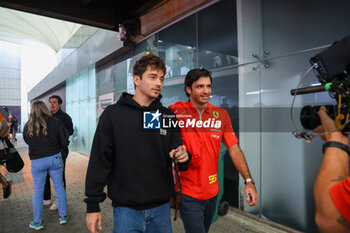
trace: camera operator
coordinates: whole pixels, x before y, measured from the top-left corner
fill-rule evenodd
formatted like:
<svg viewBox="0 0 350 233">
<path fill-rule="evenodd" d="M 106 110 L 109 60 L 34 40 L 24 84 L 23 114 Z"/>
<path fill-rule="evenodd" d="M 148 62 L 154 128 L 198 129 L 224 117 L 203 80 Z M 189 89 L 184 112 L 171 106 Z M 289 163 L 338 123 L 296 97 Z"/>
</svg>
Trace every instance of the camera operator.
<svg viewBox="0 0 350 233">
<path fill-rule="evenodd" d="M 315 220 L 318 227 L 322 233 L 327 232 L 350 232 L 350 187 L 349 164 L 349 139 L 342 133 L 336 130 L 334 121 L 327 114 L 326 109 L 323 105 L 318 112 L 322 125 L 316 128 L 315 132 L 320 133 L 322 137 L 326 142 L 323 147 L 324 151 L 324 157 L 317 177 L 314 186 L 314 196 L 316 208 L 316 213 Z M 326 135 L 322 136 L 323 132 Z"/>
</svg>

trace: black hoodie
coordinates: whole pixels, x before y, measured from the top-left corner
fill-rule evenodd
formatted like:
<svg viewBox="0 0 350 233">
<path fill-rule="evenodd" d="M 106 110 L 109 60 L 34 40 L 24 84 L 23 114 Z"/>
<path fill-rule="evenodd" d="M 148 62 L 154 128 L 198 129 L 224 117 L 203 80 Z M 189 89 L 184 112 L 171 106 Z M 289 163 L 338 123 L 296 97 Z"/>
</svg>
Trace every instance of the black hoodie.
<svg viewBox="0 0 350 233">
<path fill-rule="evenodd" d="M 105 200 L 106 196 L 103 190 L 106 184 L 108 188 L 108 196 L 112 201 L 112 206 L 124 206 L 136 209 L 146 209 L 155 207 L 168 202 L 174 191 L 174 187 L 169 152 L 182 144 L 181 135 L 179 128 L 160 133 L 160 130 L 151 130 L 143 129 L 143 111 L 155 111 L 159 110 L 162 114 L 173 115 L 171 111 L 163 106 L 160 102 L 161 97 L 152 102 L 149 107 L 142 107 L 133 99 L 131 94 L 123 93 L 117 103 L 106 108 L 99 120 L 93 141 L 89 163 L 86 178 L 85 193 L 88 213 L 96 212 L 100 212 L 99 203 Z M 190 159 L 185 163 L 179 164 L 179 170 L 187 170 L 191 157 L 189 153 Z"/>
<path fill-rule="evenodd" d="M 28 134 L 28 126 L 26 122 L 23 132 L 23 137 L 25 141 L 29 147 L 29 156 L 31 160 L 38 159 L 51 156 L 59 153 L 62 149 L 67 147 L 69 143 L 68 134 L 63 124 L 57 119 L 53 117 L 48 117 L 45 119 L 47 126 L 47 135 L 42 134 L 42 128 L 40 128 L 39 135 L 34 134 L 31 138 Z"/>
</svg>

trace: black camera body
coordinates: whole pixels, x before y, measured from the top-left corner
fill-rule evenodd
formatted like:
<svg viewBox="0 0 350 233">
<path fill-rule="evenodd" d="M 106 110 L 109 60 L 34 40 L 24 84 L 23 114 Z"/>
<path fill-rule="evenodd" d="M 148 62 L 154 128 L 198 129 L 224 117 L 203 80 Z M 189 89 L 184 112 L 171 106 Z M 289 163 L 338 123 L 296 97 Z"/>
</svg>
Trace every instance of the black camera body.
<svg viewBox="0 0 350 233">
<path fill-rule="evenodd" d="M 333 45 L 328 48 L 310 59 L 310 64 L 313 66 L 320 83 L 324 84 L 329 82 L 333 82 L 335 78 L 341 80 L 349 76 L 350 72 L 350 37 L 346 37 L 341 40 L 333 43 Z"/>
<path fill-rule="evenodd" d="M 310 64 L 312 65 L 317 77 L 321 84 L 322 85 L 291 90 L 291 94 L 294 95 L 312 93 L 323 91 L 328 91 L 331 97 L 337 101 L 337 105 L 326 105 L 328 115 L 335 120 L 336 127 L 341 129 L 345 133 L 350 133 L 350 124 L 346 124 L 350 119 L 350 37 L 346 37 L 341 40 L 334 43 L 328 48 L 310 59 Z M 317 112 L 321 106 L 312 106 L 308 105 L 303 107 L 300 114 L 300 119 L 302 124 L 305 129 L 312 130 L 321 124 L 320 118 L 318 117 Z"/>
</svg>

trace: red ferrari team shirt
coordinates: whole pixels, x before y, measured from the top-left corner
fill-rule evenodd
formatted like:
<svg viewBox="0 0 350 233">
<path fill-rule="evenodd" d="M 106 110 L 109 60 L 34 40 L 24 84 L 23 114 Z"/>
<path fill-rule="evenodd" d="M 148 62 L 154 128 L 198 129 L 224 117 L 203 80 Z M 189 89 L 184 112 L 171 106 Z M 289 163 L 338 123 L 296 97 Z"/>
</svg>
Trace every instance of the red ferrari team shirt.
<svg viewBox="0 0 350 233">
<path fill-rule="evenodd" d="M 181 171 L 180 176 L 181 174 L 182 193 L 197 199 L 203 200 L 211 198 L 217 195 L 219 190 L 218 175 L 218 161 L 221 143 L 222 138 L 227 148 L 228 148 L 239 142 L 233 130 L 230 117 L 226 110 L 217 107 L 213 105 L 209 104 L 205 110 L 201 112 L 194 108 L 189 101 L 185 102 L 180 101 L 168 107 L 177 115 L 178 124 L 181 130 L 183 143 L 188 151 L 192 154 L 192 159 L 187 171 Z"/>
<path fill-rule="evenodd" d="M 350 177 L 347 177 L 346 179 L 332 186 L 331 190 L 330 191 L 332 199 L 336 207 L 343 217 L 349 222 L 350 222 Z"/>
</svg>

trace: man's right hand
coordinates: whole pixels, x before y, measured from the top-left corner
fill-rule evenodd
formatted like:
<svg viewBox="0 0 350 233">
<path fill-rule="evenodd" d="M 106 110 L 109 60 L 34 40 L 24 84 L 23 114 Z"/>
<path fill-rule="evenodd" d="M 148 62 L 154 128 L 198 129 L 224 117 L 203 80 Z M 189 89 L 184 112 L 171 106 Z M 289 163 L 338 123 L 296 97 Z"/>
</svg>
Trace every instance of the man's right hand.
<svg viewBox="0 0 350 233">
<path fill-rule="evenodd" d="M 179 147 L 170 151 L 169 154 L 170 158 L 175 159 L 180 163 L 183 163 L 188 161 L 189 157 L 185 146 L 184 145 L 180 145 Z"/>
<path fill-rule="evenodd" d="M 341 132 L 336 128 L 334 120 L 328 116 L 326 109 L 323 105 L 317 113 L 321 119 L 322 125 L 314 129 L 314 133 L 315 132 L 321 135 L 322 139 L 326 141 L 326 142 L 331 141 L 335 141 L 340 142 L 346 145 L 349 145 L 349 139 Z"/>
<path fill-rule="evenodd" d="M 87 227 L 91 233 L 98 233 L 98 231 L 96 229 L 96 222 L 98 226 L 98 230 L 102 230 L 102 223 L 101 212 L 97 212 L 95 213 L 87 213 L 86 216 L 86 223 Z"/>
</svg>

